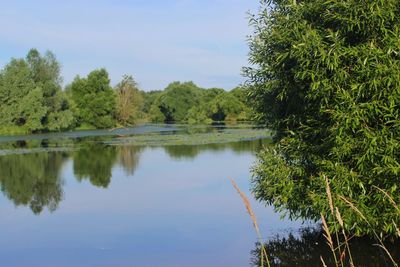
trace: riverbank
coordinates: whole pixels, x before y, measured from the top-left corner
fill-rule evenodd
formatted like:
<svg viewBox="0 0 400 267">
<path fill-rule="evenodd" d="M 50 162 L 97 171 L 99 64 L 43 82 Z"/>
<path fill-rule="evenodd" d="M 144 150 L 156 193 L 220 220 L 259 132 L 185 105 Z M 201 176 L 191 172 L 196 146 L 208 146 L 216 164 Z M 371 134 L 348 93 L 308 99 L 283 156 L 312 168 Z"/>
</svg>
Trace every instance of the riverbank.
<svg viewBox="0 0 400 267">
<path fill-rule="evenodd" d="M 94 130 L 30 135 L 10 136 L 0 136 L 0 155 L 35 153 L 47 151 L 56 151 L 75 150 L 87 142 L 101 143 L 105 145 L 116 145 L 149 146 L 153 147 L 160 146 L 175 146 L 184 145 L 188 146 L 238 142 L 265 139 L 270 137 L 270 131 L 264 128 L 259 128 L 252 125 L 218 125 L 214 126 L 206 125 L 198 125 L 194 126 L 190 125 L 178 124 L 167 125 L 161 124 L 148 124 L 130 128 L 120 128 L 112 130 Z"/>
<path fill-rule="evenodd" d="M 128 144 L 132 145 L 149 146 L 160 146 L 193 145 L 200 145 L 222 143 L 226 143 L 244 141 L 248 141 L 268 138 L 271 136 L 269 131 L 265 129 L 239 129 L 230 129 L 218 130 L 211 132 L 196 132 L 190 133 L 186 132 L 170 134 L 157 134 L 139 135 L 128 137 L 121 137 L 106 142 L 104 143 L 115 145 L 124 145 Z"/>
</svg>

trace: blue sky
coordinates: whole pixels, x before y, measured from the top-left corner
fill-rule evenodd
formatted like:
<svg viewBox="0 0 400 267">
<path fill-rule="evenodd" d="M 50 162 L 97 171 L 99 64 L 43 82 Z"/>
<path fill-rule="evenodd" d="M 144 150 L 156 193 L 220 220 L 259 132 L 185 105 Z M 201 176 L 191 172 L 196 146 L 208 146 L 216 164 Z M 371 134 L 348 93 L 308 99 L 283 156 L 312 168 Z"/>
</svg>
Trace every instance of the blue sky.
<svg viewBox="0 0 400 267">
<path fill-rule="evenodd" d="M 0 66 L 2 67 L 13 57 L 23 57 L 32 46 L 42 51 L 48 49 L 54 52 L 61 63 L 64 83 L 68 83 L 78 74 L 82 76 L 94 69 L 104 67 L 108 70 L 113 84 L 117 83 L 125 73 L 133 75 L 143 90 L 164 89 L 171 81 L 193 81 L 202 87 L 221 87 L 229 90 L 242 82 L 241 68 L 247 64 L 248 49 L 245 37 L 252 31 L 248 24 L 248 11 L 256 12 L 259 0 L 67 0 L 52 1 L 48 0 L 14 0 L 12 1 L 2 1 L 0 12 Z"/>
</svg>

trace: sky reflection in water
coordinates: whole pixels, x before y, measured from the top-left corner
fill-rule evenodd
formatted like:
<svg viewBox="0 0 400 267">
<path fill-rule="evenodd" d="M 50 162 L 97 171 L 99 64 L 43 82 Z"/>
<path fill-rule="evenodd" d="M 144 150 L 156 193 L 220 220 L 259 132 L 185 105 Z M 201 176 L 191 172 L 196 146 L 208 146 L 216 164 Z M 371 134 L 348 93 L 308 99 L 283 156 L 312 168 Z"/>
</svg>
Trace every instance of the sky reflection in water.
<svg viewBox="0 0 400 267">
<path fill-rule="evenodd" d="M 57 152 L 1 156 L 0 161 L 0 180 L 3 193 L 0 197 L 1 230 L 0 249 L 0 266 L 221 266 L 249 266 L 251 254 L 256 238 L 249 219 L 239 197 L 229 182 L 229 178 L 235 179 L 241 188 L 249 194 L 250 166 L 255 162 L 255 153 L 261 141 L 252 141 L 229 144 L 167 147 L 107 146 L 93 142 L 84 145 L 80 150 L 72 152 Z M 280 220 L 280 215 L 251 200 L 265 236 L 270 236 L 300 227 L 301 223 Z"/>
</svg>

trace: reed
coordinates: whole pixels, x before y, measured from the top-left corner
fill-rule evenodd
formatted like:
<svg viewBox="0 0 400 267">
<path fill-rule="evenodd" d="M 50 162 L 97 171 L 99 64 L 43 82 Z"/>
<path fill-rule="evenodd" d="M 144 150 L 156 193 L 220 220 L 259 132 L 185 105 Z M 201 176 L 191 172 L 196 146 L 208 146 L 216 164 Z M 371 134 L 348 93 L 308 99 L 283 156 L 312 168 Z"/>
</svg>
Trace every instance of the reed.
<svg viewBox="0 0 400 267">
<path fill-rule="evenodd" d="M 321 215 L 322 225 L 324 232 L 324 236 L 333 254 L 336 267 L 343 266 L 346 255 L 346 250 L 348 254 L 350 266 L 354 267 L 355 265 L 351 253 L 351 249 L 349 243 L 350 238 L 348 238 L 341 214 L 338 207 L 335 207 L 331 190 L 330 185 L 329 179 L 325 176 L 325 181 L 327 197 L 332 216 L 336 221 L 333 222 L 335 227 L 335 231 L 337 244 L 336 248 L 334 243 L 327 223 L 322 213 Z M 349 200 L 345 197 L 339 195 L 338 198 L 342 201 L 348 206 L 369 225 L 371 225 L 365 215 Z M 375 238 L 379 243 L 375 245 L 384 250 L 392 262 L 393 266 L 398 267 L 398 265 L 395 261 L 390 253 L 384 244 L 383 239 L 374 231 L 373 231 Z M 400 212 L 400 210 L 398 206 L 392 197 L 385 191 L 377 187 L 374 188 L 379 191 L 385 195 L 389 200 L 392 205 L 393 205 L 397 212 Z M 336 223 L 339 225 L 339 229 L 344 237 L 344 244 L 341 244 L 338 235 L 338 231 Z M 400 231 L 394 221 L 393 223 L 397 232 L 399 238 L 400 236 Z M 340 256 L 338 261 L 336 251 L 339 251 Z M 322 257 L 321 259 L 323 266 L 327 266 L 326 265 Z M 340 250 L 343 245 L 346 248 L 342 251 Z M 370 229 L 373 229 L 372 225 Z"/>
<path fill-rule="evenodd" d="M 323 224 L 324 235 L 327 240 L 327 244 L 331 249 L 335 262 L 335 266 L 339 267 L 344 265 L 345 255 L 346 257 L 345 250 L 342 251 L 342 244 L 340 241 L 339 234 L 337 228 L 336 221 L 334 226 L 335 230 L 336 244 L 336 248 L 332 238 L 330 234 L 330 230 L 322 213 L 321 215 L 322 220 Z M 330 184 L 328 177 L 324 176 L 325 182 L 325 187 L 328 201 L 331 214 L 333 218 L 340 218 L 339 222 L 339 226 L 343 224 L 339 211 L 334 205 L 333 197 L 332 194 Z M 354 265 L 353 261 L 351 256 L 350 259 L 351 266 L 355 266 Z M 336 251 L 338 251 L 339 261 L 338 259 Z"/>
<path fill-rule="evenodd" d="M 398 267 L 398 265 L 395 261 L 390 253 L 384 244 L 382 237 L 381 237 L 373 230 L 373 235 L 374 233 L 375 239 L 380 243 L 376 245 L 383 249 L 386 253 L 390 259 L 393 265 L 393 266 Z M 353 203 L 343 196 L 340 196 L 341 199 L 357 214 L 369 225 L 370 225 L 370 223 L 366 217 L 363 214 Z M 371 225 L 371 229 L 373 229 L 375 229 L 372 227 Z"/>
<path fill-rule="evenodd" d="M 258 224 L 255 214 L 252 208 L 249 200 L 244 192 L 242 192 L 236 182 L 232 179 L 230 179 L 233 186 L 235 188 L 237 192 L 240 196 L 250 217 L 257 235 L 259 244 L 260 244 L 261 250 L 260 248 L 261 253 L 260 257 L 261 263 L 261 267 L 264 267 L 264 258 L 265 256 L 267 266 L 270 267 L 270 264 L 267 252 L 263 243 L 263 240 Z"/>
<path fill-rule="evenodd" d="M 334 261 L 335 267 L 342 267 L 347 266 L 346 262 L 352 267 L 356 266 L 354 262 L 349 241 L 353 238 L 353 236 L 349 237 L 342 215 L 334 200 L 343 202 L 356 214 L 369 225 L 373 228 L 365 215 L 347 198 L 341 195 L 334 195 L 332 192 L 329 179 L 324 175 L 327 199 L 329 207 L 328 214 L 330 210 L 332 217 L 331 226 L 334 230 L 334 233 L 331 232 L 330 227 L 325 216 L 321 213 L 322 226 L 324 238 L 332 253 Z M 234 180 L 230 179 L 232 184 L 240 196 L 248 214 L 258 237 L 258 242 L 260 245 L 260 254 L 261 259 L 260 266 L 264 267 L 264 259 L 265 257 L 267 266 L 270 267 L 270 263 L 265 246 L 262 241 L 262 237 L 256 217 L 249 200 L 243 191 L 242 192 Z M 376 246 L 385 251 L 392 263 L 396 267 L 400 266 L 395 261 L 384 243 L 382 238 L 373 229 L 373 233 L 378 243 Z M 390 202 L 395 209 L 400 215 L 400 209 L 399 207 L 389 193 L 377 187 L 373 187 L 383 194 Z M 320 255 L 321 266 L 328 267 L 323 257 Z M 398 236 L 400 239 L 400 230 L 394 221 L 393 222 Z M 339 236 L 340 232 L 341 239 Z"/>
</svg>

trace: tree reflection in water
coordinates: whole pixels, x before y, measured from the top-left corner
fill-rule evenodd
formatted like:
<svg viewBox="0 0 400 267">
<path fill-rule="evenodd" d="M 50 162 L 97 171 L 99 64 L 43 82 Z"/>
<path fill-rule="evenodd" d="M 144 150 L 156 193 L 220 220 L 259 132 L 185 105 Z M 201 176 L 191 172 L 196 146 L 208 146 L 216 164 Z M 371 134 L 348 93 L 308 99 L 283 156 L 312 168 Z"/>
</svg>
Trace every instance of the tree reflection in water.
<svg viewBox="0 0 400 267">
<path fill-rule="evenodd" d="M 89 179 L 92 185 L 100 187 L 107 188 L 111 180 L 112 174 L 112 168 L 115 163 L 117 159 L 117 154 L 116 147 L 104 145 L 99 143 L 90 143 L 86 144 L 76 152 L 74 153 L 73 160 L 73 168 L 75 176 L 78 181 L 81 181 L 85 179 Z"/>
<path fill-rule="evenodd" d="M 118 146 L 117 151 L 118 149 L 118 160 L 120 164 L 123 168 L 126 174 L 132 176 L 134 175 L 135 171 L 139 165 L 139 162 L 141 154 L 144 148 L 141 146 L 133 146 L 125 145 L 123 146 Z"/>
<path fill-rule="evenodd" d="M 205 144 L 199 145 L 174 145 L 164 146 L 164 149 L 169 156 L 174 159 L 193 159 L 197 157 L 200 153 L 208 151 L 216 152 L 221 151 L 229 150 L 233 151 L 237 154 L 260 151 L 258 150 L 264 145 L 266 145 L 271 141 L 267 139 L 258 139 L 260 140 L 241 141 L 237 142 L 223 143 Z"/>
<path fill-rule="evenodd" d="M 335 266 L 331 251 L 326 242 L 322 229 L 318 228 L 305 228 L 300 231 L 298 236 L 291 234 L 285 237 L 276 237 L 266 243 L 265 246 L 270 260 L 271 266 L 282 267 L 298 266 L 299 267 L 318 267 L 322 266 L 321 259 L 321 255 L 328 266 Z M 356 266 L 393 266 L 387 255 L 380 247 L 376 246 L 377 242 L 370 238 L 365 237 L 353 238 L 350 242 L 350 246 L 353 259 Z M 400 244 L 400 240 L 387 241 L 386 246 L 397 263 L 400 262 L 400 254 L 398 248 Z M 260 249 L 259 244 L 256 244 L 256 248 L 251 252 L 252 256 L 252 266 L 260 266 Z M 349 262 L 346 262 L 344 266 L 350 266 Z"/>
<path fill-rule="evenodd" d="M 0 184 L 3 194 L 13 202 L 17 206 L 22 205 L 29 206 L 34 213 L 39 214 L 45 206 L 51 211 L 55 211 L 63 197 L 62 185 L 63 183 L 60 177 L 60 170 L 68 155 L 63 152 L 51 152 L 45 153 L 23 154 L 0 156 Z"/>
<path fill-rule="evenodd" d="M 69 140 L 67 144 L 78 149 L 73 152 L 52 151 L 49 149 L 63 148 L 64 143 L 59 144 L 53 142 L 33 140 L 29 142 L 5 143 L 1 144 L 0 149 L 24 148 L 23 152 L 15 150 L 17 154 L 12 154 L 0 156 L 0 187 L 4 195 L 8 198 L 17 206 L 21 205 L 29 206 L 34 213 L 38 214 L 46 207 L 51 211 L 56 210 L 63 197 L 61 169 L 65 161 L 72 160 L 74 177 L 77 181 L 89 180 L 91 184 L 97 187 L 107 188 L 111 182 L 114 165 L 119 164 L 128 176 L 133 176 L 140 162 L 141 155 L 146 147 L 132 145 L 114 146 L 105 144 L 100 140 L 87 141 L 77 140 L 73 143 Z M 229 150 L 238 154 L 257 151 L 265 142 L 261 140 L 216 144 L 192 145 L 166 146 L 162 147 L 171 159 L 193 159 L 203 152 L 211 151 L 215 152 Z M 35 149 L 41 150 L 36 154 Z"/>
</svg>

